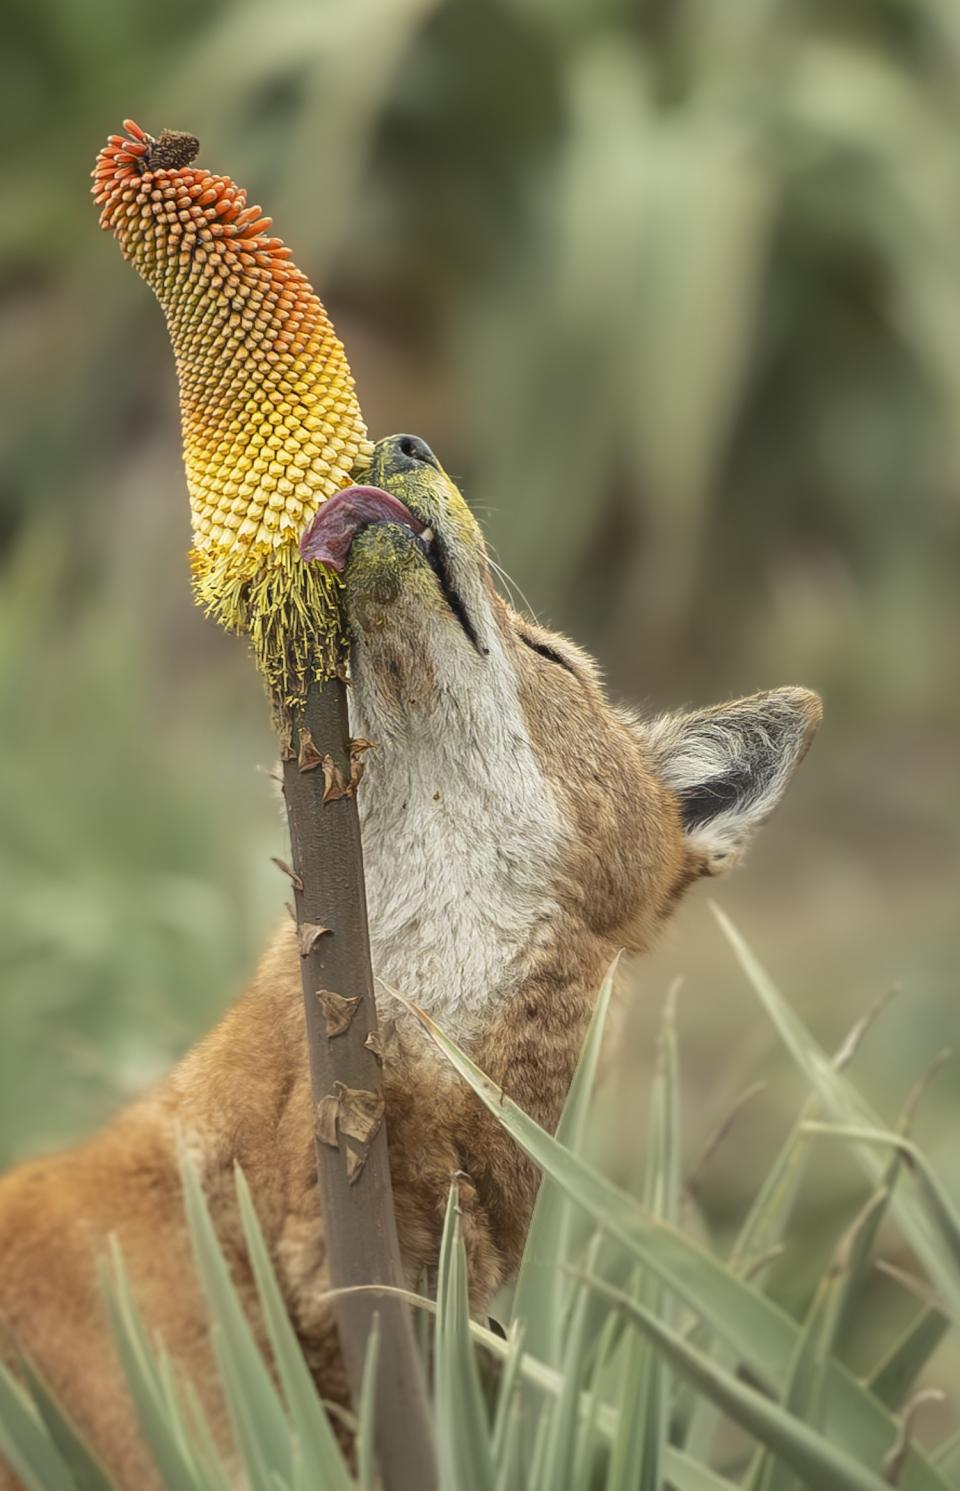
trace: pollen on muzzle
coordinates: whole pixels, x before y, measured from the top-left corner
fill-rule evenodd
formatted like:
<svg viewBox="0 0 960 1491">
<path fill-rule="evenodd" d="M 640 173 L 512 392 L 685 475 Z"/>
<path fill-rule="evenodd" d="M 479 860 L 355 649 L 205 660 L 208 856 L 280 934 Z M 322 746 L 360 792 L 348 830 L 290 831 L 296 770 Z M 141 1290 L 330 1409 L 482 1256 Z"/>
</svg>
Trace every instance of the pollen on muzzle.
<svg viewBox="0 0 960 1491">
<path fill-rule="evenodd" d="M 369 462 L 371 450 L 346 357 L 321 302 L 264 215 L 233 181 L 193 165 L 199 143 L 189 134 L 165 130 L 155 138 L 129 119 L 123 135 L 111 135 L 96 160 L 92 188 L 102 227 L 113 232 L 124 255 L 156 294 L 165 314 L 179 376 L 183 447 L 193 527 L 192 569 L 198 601 L 224 624 L 250 633 L 259 664 L 276 692 L 289 701 L 302 695 L 305 678 L 327 676 L 339 666 L 335 599 L 336 577 L 322 567 L 301 564 L 296 544 L 321 502 L 343 487 Z"/>
</svg>

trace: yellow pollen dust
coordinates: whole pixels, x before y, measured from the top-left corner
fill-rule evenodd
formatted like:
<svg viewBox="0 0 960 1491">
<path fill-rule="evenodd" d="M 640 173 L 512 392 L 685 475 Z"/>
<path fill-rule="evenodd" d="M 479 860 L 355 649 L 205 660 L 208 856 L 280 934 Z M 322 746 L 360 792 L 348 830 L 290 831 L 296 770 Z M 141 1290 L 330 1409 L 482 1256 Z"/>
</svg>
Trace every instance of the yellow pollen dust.
<svg viewBox="0 0 960 1491">
<path fill-rule="evenodd" d="M 191 558 L 197 600 L 223 624 L 250 633 L 259 665 L 276 693 L 289 703 L 302 696 L 306 678 L 330 676 L 340 663 L 335 591 L 339 583 L 330 569 L 301 562 L 297 542 L 321 502 L 349 483 L 372 454 L 346 357 L 322 304 L 280 240 L 269 234 L 271 223 L 232 181 L 191 165 L 198 146 L 194 137 L 166 131 L 155 139 L 128 119 L 125 136 L 112 135 L 96 160 L 93 195 L 101 210 L 101 226 L 113 232 L 125 257 L 157 295 L 165 314 L 179 377 L 183 446 L 194 536 Z"/>
</svg>

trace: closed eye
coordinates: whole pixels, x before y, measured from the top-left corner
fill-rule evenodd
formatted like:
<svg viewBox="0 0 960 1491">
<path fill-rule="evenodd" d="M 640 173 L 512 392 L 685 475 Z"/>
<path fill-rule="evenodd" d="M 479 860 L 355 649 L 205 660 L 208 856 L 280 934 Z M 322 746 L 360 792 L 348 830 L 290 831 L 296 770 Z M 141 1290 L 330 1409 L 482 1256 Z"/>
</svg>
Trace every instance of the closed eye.
<svg viewBox="0 0 960 1491">
<path fill-rule="evenodd" d="M 573 676 L 577 676 L 576 672 L 568 660 L 558 651 L 549 645 L 535 640 L 526 634 L 521 632 L 517 634 L 526 646 L 539 655 L 560 666 Z"/>
</svg>

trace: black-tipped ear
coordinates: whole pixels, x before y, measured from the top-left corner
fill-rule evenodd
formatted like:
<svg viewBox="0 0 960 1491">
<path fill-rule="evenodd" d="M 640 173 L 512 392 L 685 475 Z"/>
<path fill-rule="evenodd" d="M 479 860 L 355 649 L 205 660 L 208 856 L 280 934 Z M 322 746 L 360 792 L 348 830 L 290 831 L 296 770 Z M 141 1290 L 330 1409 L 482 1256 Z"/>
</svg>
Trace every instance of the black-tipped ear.
<svg viewBox="0 0 960 1491">
<path fill-rule="evenodd" d="M 783 688 L 693 713 L 663 716 L 647 727 L 646 736 L 657 771 L 678 797 L 684 829 L 692 846 L 704 854 L 707 873 L 718 873 L 732 866 L 745 850 L 754 833 L 779 803 L 794 770 L 806 751 L 822 716 L 821 700 L 812 692 L 798 688 Z"/>
</svg>

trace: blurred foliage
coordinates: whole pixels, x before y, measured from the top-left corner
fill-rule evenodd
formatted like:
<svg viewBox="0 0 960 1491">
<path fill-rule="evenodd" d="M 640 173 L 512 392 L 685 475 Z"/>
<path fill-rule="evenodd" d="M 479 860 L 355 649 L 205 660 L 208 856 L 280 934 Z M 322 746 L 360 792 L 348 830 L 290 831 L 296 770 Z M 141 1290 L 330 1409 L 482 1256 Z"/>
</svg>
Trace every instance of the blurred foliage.
<svg viewBox="0 0 960 1491">
<path fill-rule="evenodd" d="M 777 600 L 802 612 L 809 659 L 852 696 L 871 690 L 864 657 L 882 641 L 906 706 L 937 701 L 952 639 L 930 608 L 955 599 L 960 475 L 960 152 L 960 21 L 951 0 L 899 0 L 831 6 L 803 0 L 621 4 L 547 0 L 360 0 L 356 3 L 172 4 L 145 46 L 139 7 L 99 0 L 82 8 L 8 6 L 16 34 L 4 51 L 3 111 L 10 209 L 4 216 L 5 407 L 3 523 L 11 536 L 35 510 L 80 502 L 99 527 L 130 442 L 172 417 L 159 318 L 93 231 L 83 188 L 94 148 L 123 112 L 187 125 L 201 136 L 204 156 L 260 193 L 340 314 L 374 432 L 419 421 L 491 512 L 490 532 L 538 606 L 588 628 L 624 677 L 639 658 L 659 683 L 695 654 L 712 673 L 718 634 L 758 662 L 749 638 Z"/>
<path fill-rule="evenodd" d="M 163 1070 L 245 977 L 271 909 L 274 874 L 264 853 L 259 864 L 233 852 L 237 805 L 256 783 L 255 761 L 222 749 L 235 701 L 215 684 L 168 702 L 157 687 L 157 666 L 136 630 L 119 625 L 116 609 L 92 601 L 67 629 L 56 613 L 68 570 L 63 545 L 50 536 L 19 553 L 0 608 L 0 711 L 4 720 L 0 806 L 0 956 L 4 1038 L 0 1042 L 0 1161 L 25 1140 L 42 1147 L 89 1126 Z M 269 826 L 268 795 L 262 791 L 261 829 Z M 254 717 L 260 700 L 252 689 L 249 714 Z"/>
<path fill-rule="evenodd" d="M 960 9 L 950 0 L 369 0 L 169 0 L 160 17 L 127 0 L 6 0 L 0 70 L 5 213 L 0 218 L 0 711 L 0 1161 L 83 1131 L 184 1047 L 235 991 L 285 893 L 267 858 L 282 851 L 281 824 L 254 764 L 272 759 L 266 713 L 242 650 L 192 610 L 184 558 L 189 534 L 172 369 L 158 309 L 97 229 L 87 176 L 100 143 L 125 115 L 198 133 L 202 162 L 230 173 L 264 203 L 325 298 L 348 348 L 372 433 L 411 428 L 430 440 L 473 501 L 498 555 L 536 610 L 595 649 L 619 693 L 660 706 L 797 680 L 824 691 L 828 724 L 752 866 L 722 893 L 825 1040 L 838 1038 L 853 1009 L 897 981 L 906 991 L 875 1042 L 874 1083 L 900 1088 L 955 1032 L 960 816 L 956 658 L 960 602 Z M 790 1089 L 694 902 L 667 945 L 637 975 L 646 991 L 686 969 L 691 1087 L 707 1111 L 763 1069 L 774 1073 L 748 1144 L 776 1145 Z M 796 1300 L 811 1284 L 850 1184 L 840 1171 L 803 1197 L 809 1263 L 782 1280 Z M 955 1079 L 934 1087 L 928 1148 L 948 1179 L 960 1185 Z M 705 1197 L 719 1226 L 735 1227 L 747 1168 L 734 1158 Z M 653 1047 L 649 998 L 635 1002 L 629 1032 L 639 1075 Z M 607 1128 L 619 1165 L 637 1164 L 623 1133 L 611 1100 Z M 738 1056 L 717 1066 L 718 1029 Z"/>
</svg>

